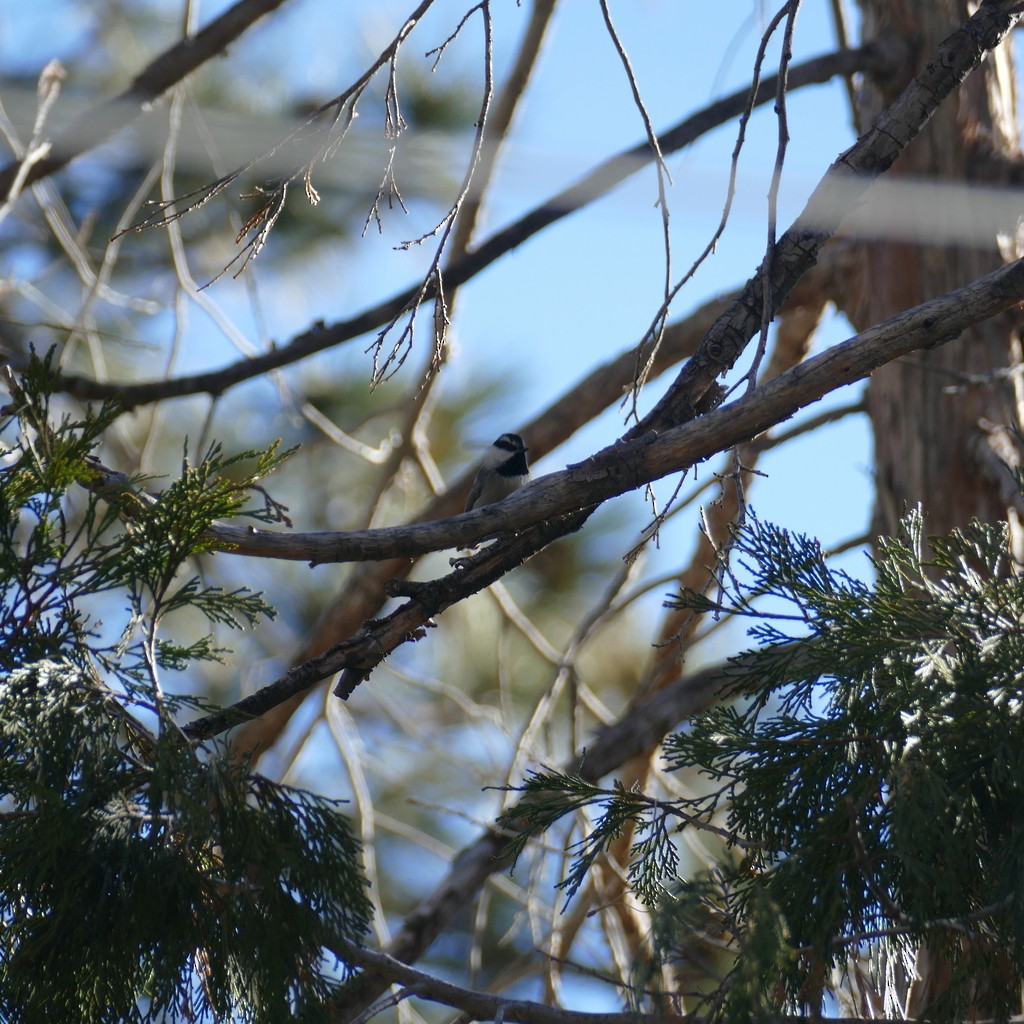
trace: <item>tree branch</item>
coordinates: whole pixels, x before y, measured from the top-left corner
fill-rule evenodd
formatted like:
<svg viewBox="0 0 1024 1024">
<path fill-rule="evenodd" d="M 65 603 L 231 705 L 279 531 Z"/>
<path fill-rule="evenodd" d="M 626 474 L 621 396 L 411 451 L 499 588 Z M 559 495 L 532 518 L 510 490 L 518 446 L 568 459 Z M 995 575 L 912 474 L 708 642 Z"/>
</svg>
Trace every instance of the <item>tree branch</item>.
<svg viewBox="0 0 1024 1024">
<path fill-rule="evenodd" d="M 635 350 L 629 348 L 596 368 L 528 422 L 518 425 L 515 430 L 525 438 L 535 459 L 552 451 L 604 409 L 619 401 L 632 378 L 636 356 Z M 378 614 L 387 580 L 406 577 L 415 563 L 409 559 L 359 563 L 352 568 L 341 591 L 331 601 L 292 659 L 295 665 L 321 653 L 338 641 L 355 633 L 365 619 Z M 662 372 L 691 355 L 707 330 L 727 304 L 728 297 L 709 300 L 683 320 L 670 324 L 655 358 L 655 373 Z M 246 757 L 253 757 L 274 743 L 301 699 L 301 695 L 240 727 L 232 736 L 232 744 Z M 472 465 L 445 492 L 437 496 L 416 516 L 416 520 L 428 520 L 461 512 L 476 470 Z M 830 265 L 824 262 L 814 273 L 830 273 Z"/>
<path fill-rule="evenodd" d="M 401 644 L 424 637 L 433 617 L 451 605 L 486 588 L 554 540 L 579 529 L 593 510 L 585 509 L 543 522 L 500 545 L 492 545 L 476 555 L 462 560 L 456 570 L 443 578 L 422 584 L 404 584 L 394 588 L 394 596 L 409 596 L 409 600 L 384 619 L 370 621 L 354 636 L 336 645 L 323 654 L 291 669 L 281 678 L 228 708 L 189 723 L 183 730 L 188 738 L 197 742 L 207 740 L 251 716 L 257 716 L 315 685 L 319 681 L 337 673 L 342 673 L 334 693 L 344 699 L 391 653 Z"/>
<path fill-rule="evenodd" d="M 462 1012 L 463 1020 L 513 1022 L 517 1024 L 702 1024 L 719 1018 L 715 1015 L 675 1014 L 662 1010 L 655 1013 L 642 1013 L 634 1010 L 611 1012 L 577 1011 L 539 1002 L 492 994 L 459 986 L 412 967 L 392 956 L 362 947 L 338 942 L 331 945 L 331 951 L 343 961 L 361 967 L 365 973 L 383 981 L 385 989 L 391 985 L 400 985 L 406 995 L 427 1000 Z M 846 1015 L 834 1018 L 815 1014 L 776 1013 L 770 1018 L 778 1024 L 891 1024 L 892 1018 L 863 1017 Z M 336 1020 L 352 1020 L 332 1008 L 332 1018 Z M 371 1013 L 359 1014 L 358 1021 L 370 1020 Z M 879 929 L 883 934 L 890 934 L 892 930 Z M 979 1021 L 978 1024 L 995 1024 L 991 1021 Z"/>
<path fill-rule="evenodd" d="M 729 678 L 729 666 L 715 666 L 667 686 L 644 704 L 628 710 L 616 724 L 603 731 L 587 749 L 581 765 L 578 760 L 563 769 L 568 772 L 577 772 L 587 781 L 594 782 L 620 767 L 625 761 L 651 748 L 681 722 L 710 706 L 721 687 Z M 389 955 L 411 963 L 420 957 L 456 915 L 462 913 L 489 876 L 508 866 L 502 855 L 512 836 L 489 828 L 455 856 L 446 876 L 430 895 L 408 914 L 388 948 Z M 335 1008 L 334 1019 L 347 1022 L 382 994 L 391 982 L 378 976 L 363 975 L 346 986 L 346 1000 Z"/>
<path fill-rule="evenodd" d="M 937 345 L 955 338 L 969 325 L 1017 303 L 1024 292 L 1024 259 L 995 271 L 964 288 L 903 313 L 785 373 L 736 402 L 674 430 L 613 445 L 582 463 L 538 480 L 498 505 L 447 519 L 393 528 L 330 534 L 285 535 L 247 528 L 219 526 L 210 531 L 229 551 L 325 561 L 374 559 L 467 545 L 498 532 L 521 530 L 519 534 L 490 546 L 464 570 L 420 587 L 416 597 L 384 620 L 368 622 L 355 636 L 294 666 L 285 675 L 229 709 L 190 723 L 185 732 L 198 742 L 280 706 L 337 672 L 350 671 L 341 688 L 344 696 L 401 643 L 420 638 L 434 614 L 490 584 L 555 539 L 579 528 L 593 507 L 610 497 L 677 470 L 757 435 L 835 388 L 865 377 L 872 369 L 919 347 Z M 100 470 L 93 486 L 114 488 L 124 486 L 125 477 Z M 382 567 L 401 576 L 403 563 L 385 562 Z M 499 522 L 501 529 L 484 531 L 476 525 Z"/>
<path fill-rule="evenodd" d="M 902 312 L 782 374 L 731 403 L 664 433 L 650 432 L 616 442 L 585 461 L 537 479 L 499 503 L 467 513 L 395 527 L 342 532 L 290 533 L 227 525 L 214 526 L 210 532 L 224 552 L 323 563 L 409 558 L 433 551 L 472 546 L 485 540 L 514 534 L 602 502 L 691 466 L 768 430 L 835 389 L 865 378 L 875 369 L 920 348 L 933 348 L 953 340 L 969 327 L 1018 304 L 1024 294 L 1024 259 L 996 270 L 953 292 Z"/>
</svg>

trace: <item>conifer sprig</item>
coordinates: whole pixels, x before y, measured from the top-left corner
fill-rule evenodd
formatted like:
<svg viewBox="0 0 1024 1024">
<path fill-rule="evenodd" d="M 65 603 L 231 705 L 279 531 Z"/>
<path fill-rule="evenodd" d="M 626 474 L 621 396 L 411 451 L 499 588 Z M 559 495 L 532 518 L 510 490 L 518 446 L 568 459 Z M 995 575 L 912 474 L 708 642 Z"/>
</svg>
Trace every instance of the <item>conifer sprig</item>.
<svg viewBox="0 0 1024 1024">
<path fill-rule="evenodd" d="M 997 1020 L 1016 1006 L 1024 963 L 1024 731 L 1024 577 L 1009 550 L 1006 524 L 973 524 L 946 537 L 925 539 L 922 513 L 907 515 L 901 534 L 880 543 L 870 586 L 830 567 L 817 542 L 762 522 L 752 515 L 734 540 L 734 571 L 723 579 L 719 609 L 755 619 L 749 632 L 759 646 L 735 659 L 725 701 L 665 741 L 663 753 L 669 771 L 694 770 L 707 781 L 704 793 L 686 800 L 658 800 L 617 787 L 612 791 L 552 772 L 534 773 L 523 788 L 524 799 L 502 819 L 518 833 L 511 852 L 564 816 L 589 805 L 601 808 L 585 835 L 570 848 L 574 858 L 561 886 L 571 895 L 628 823 L 635 831 L 629 874 L 637 895 L 653 907 L 655 945 L 666 962 L 698 955 L 698 933 L 715 936 L 724 982 L 699 1001 L 704 1012 L 739 1021 L 756 1014 L 818 1007 L 834 973 L 869 977 L 881 992 L 906 968 L 907 957 L 923 945 L 953 976 L 929 1012 L 937 1020 L 953 1020 L 980 1002 Z M 681 878 L 674 832 L 691 827 L 714 830 L 724 841 L 720 863 L 709 871 Z M 690 592 L 676 599 L 681 606 L 696 607 L 707 598 Z"/>
<path fill-rule="evenodd" d="M 223 654 L 212 635 L 171 641 L 158 632 L 167 618 L 191 608 L 222 629 L 250 626 L 274 612 L 259 594 L 207 585 L 189 565 L 208 547 L 204 534 L 214 520 L 246 514 L 250 490 L 285 457 L 275 448 L 230 457 L 211 445 L 195 466 L 185 457 L 181 474 L 157 498 L 124 504 L 77 485 L 95 473 L 89 459 L 116 409 L 55 418 L 49 404 L 49 360 L 36 360 L 23 380 L 7 379 L 14 399 L 2 428 L 6 444 L 0 478 L 0 1018 L 12 1021 L 122 1021 L 167 1019 L 318 1019 L 348 969 L 325 950 L 360 940 L 371 913 L 358 840 L 339 803 L 263 779 L 212 746 L 197 748 L 185 740 L 178 723 L 209 704 L 199 694 L 163 692 L 158 673 Z M 124 616 L 117 640 L 99 619 Z M 277 514 L 266 492 L 257 519 Z"/>
</svg>

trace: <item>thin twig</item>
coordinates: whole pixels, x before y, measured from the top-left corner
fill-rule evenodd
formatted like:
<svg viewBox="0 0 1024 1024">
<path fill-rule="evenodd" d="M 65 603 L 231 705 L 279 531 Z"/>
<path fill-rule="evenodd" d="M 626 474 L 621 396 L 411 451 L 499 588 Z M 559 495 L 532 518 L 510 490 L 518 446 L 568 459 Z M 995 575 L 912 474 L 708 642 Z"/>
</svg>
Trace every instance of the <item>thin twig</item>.
<svg viewBox="0 0 1024 1024">
<path fill-rule="evenodd" d="M 632 92 L 634 103 L 641 117 L 648 142 L 654 158 L 658 191 L 658 204 L 661 215 L 664 261 L 663 301 L 660 309 L 646 335 L 644 341 L 649 341 L 654 351 L 660 346 L 668 317 L 672 293 L 672 273 L 670 219 L 666 183 L 671 184 L 671 178 L 660 147 L 659 141 L 642 97 L 637 79 L 627 52 L 615 28 L 607 0 L 600 0 L 601 8 L 607 30 L 625 71 Z M 641 385 L 639 381 L 633 390 L 632 413 L 636 417 L 636 406 Z M 751 92 L 756 92 L 756 84 Z"/>
<path fill-rule="evenodd" d="M 657 326 L 667 314 L 669 306 L 675 297 L 715 250 L 727 226 L 735 196 L 740 154 L 745 143 L 747 124 L 755 106 L 761 83 L 761 71 L 770 39 L 785 13 L 785 7 L 774 16 L 763 34 L 753 65 L 752 82 L 744 108 L 739 118 L 736 139 L 730 160 L 730 167 L 723 209 L 719 222 L 709 241 L 680 280 L 668 290 L 665 300 L 648 329 L 637 351 L 637 368 L 634 386 L 631 392 L 631 416 L 638 421 L 637 407 L 640 389 L 649 376 L 652 359 L 658 348 L 657 335 Z M 641 353 L 645 353 L 645 362 L 641 362 Z M 776 78 L 776 91 L 780 83 Z"/>
<path fill-rule="evenodd" d="M 779 68 L 777 93 L 775 107 L 778 137 L 775 159 L 768 196 L 767 239 L 765 254 L 762 264 L 763 284 L 762 320 L 755 353 L 745 377 L 748 392 L 754 387 L 767 347 L 769 327 L 775 316 L 770 301 L 771 290 L 770 281 L 775 257 L 777 237 L 778 198 L 786 152 L 790 138 L 788 124 L 787 92 L 789 67 L 792 59 L 795 21 L 802 0 L 789 0 L 780 13 L 786 12 L 786 19 Z"/>
<path fill-rule="evenodd" d="M 473 13 L 479 10 L 483 23 L 484 47 L 484 78 L 481 102 L 471 154 L 456 198 L 440 222 L 430 231 L 414 239 L 404 241 L 396 248 L 403 250 L 419 245 L 440 233 L 440 239 L 426 274 L 408 301 L 377 334 L 376 340 L 366 349 L 373 352 L 372 385 L 376 386 L 394 376 L 404 363 L 413 345 L 416 315 L 421 305 L 432 297 L 435 301 L 433 363 L 435 370 L 441 363 L 449 318 L 444 299 L 442 267 L 442 258 L 459 212 L 470 193 L 475 173 L 483 151 L 490 107 L 493 97 L 493 29 L 489 0 L 482 0 L 466 13 L 453 33 L 437 50 L 438 61 L 449 42 L 456 36 Z M 403 317 L 408 320 L 387 354 L 381 357 L 385 338 Z"/>
</svg>

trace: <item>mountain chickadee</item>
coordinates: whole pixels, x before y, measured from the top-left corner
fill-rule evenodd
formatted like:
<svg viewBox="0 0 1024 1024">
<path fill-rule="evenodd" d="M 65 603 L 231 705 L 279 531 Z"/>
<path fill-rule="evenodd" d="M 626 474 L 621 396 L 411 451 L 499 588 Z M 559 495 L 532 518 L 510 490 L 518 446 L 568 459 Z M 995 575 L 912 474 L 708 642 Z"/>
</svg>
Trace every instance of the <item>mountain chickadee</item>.
<svg viewBox="0 0 1024 1024">
<path fill-rule="evenodd" d="M 528 450 L 519 434 L 503 433 L 487 450 L 481 467 L 477 474 L 466 504 L 465 512 L 491 504 L 504 498 L 527 483 L 530 478 L 526 454 Z"/>
</svg>

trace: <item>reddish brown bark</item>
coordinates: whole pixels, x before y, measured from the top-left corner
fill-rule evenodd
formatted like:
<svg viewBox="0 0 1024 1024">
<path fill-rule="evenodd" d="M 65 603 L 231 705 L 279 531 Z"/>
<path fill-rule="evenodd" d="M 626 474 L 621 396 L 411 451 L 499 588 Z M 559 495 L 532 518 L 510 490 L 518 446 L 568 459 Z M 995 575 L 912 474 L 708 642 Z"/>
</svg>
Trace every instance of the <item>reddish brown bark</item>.
<svg viewBox="0 0 1024 1024">
<path fill-rule="evenodd" d="M 990 521 L 1006 519 L 1009 508 L 1021 502 L 1001 460 L 1018 458 L 1009 430 L 1016 421 L 1013 387 L 1007 371 L 1019 364 L 1020 312 L 993 319 L 968 332 L 956 343 L 891 364 L 873 374 L 867 399 L 875 437 L 877 496 L 874 527 L 878 533 L 893 533 L 902 512 L 920 502 L 927 513 L 928 533 L 943 533 L 976 517 Z M 916 180 L 962 185 L 957 202 L 980 205 L 986 198 L 971 186 L 1005 184 L 1016 177 L 1021 162 L 1012 72 L 1012 41 L 1009 37 L 940 111 L 892 169 L 888 178 L 909 189 Z M 858 330 L 979 276 L 1019 255 L 998 241 L 995 231 L 988 240 L 934 239 L 952 211 L 942 201 L 926 210 L 912 237 L 872 238 L 863 247 L 863 273 L 836 298 Z M 969 16 L 966 0 L 862 0 L 865 42 L 890 32 L 898 35 L 909 56 L 900 75 L 885 81 L 866 79 L 859 95 L 859 127 L 863 131 L 921 68 L 943 39 Z M 1005 225 L 1011 237 L 1017 225 Z"/>
<path fill-rule="evenodd" d="M 1022 502 L 1005 463 L 1019 464 L 1021 447 L 1012 434 L 1020 419 L 1011 370 L 1020 367 L 1022 318 L 1020 308 L 966 331 L 957 342 L 892 363 L 873 373 L 868 392 L 868 409 L 874 432 L 876 484 L 875 531 L 880 534 L 893 533 L 904 510 L 919 503 L 925 508 L 928 533 L 943 534 L 976 518 L 986 521 L 1016 520 Z M 983 224 L 986 198 L 980 188 L 1009 184 L 1019 176 L 1021 156 L 1012 68 L 1012 35 L 976 71 L 890 170 L 889 179 L 909 190 L 919 181 L 959 186 L 955 202 L 968 204 L 969 220 Z M 859 330 L 900 310 L 942 294 L 1021 255 L 1015 248 L 1016 223 L 1005 224 L 1006 239 L 993 230 L 990 237 L 941 236 L 954 211 L 942 201 L 924 209 L 918 227 L 897 237 L 865 239 L 860 271 L 835 298 Z M 909 54 L 901 74 L 885 81 L 866 78 L 858 95 L 859 128 L 863 131 L 922 67 L 942 40 L 976 8 L 963 0 L 861 0 L 864 41 L 890 34 Z M 938 942 L 920 948 L 914 970 L 905 977 L 905 1009 L 910 1018 L 925 1016 L 944 996 L 956 958 L 955 949 Z M 987 995 L 989 978 L 978 977 L 973 1017 L 989 1017 Z M 990 975 L 1013 968 L 993 949 Z"/>
</svg>

